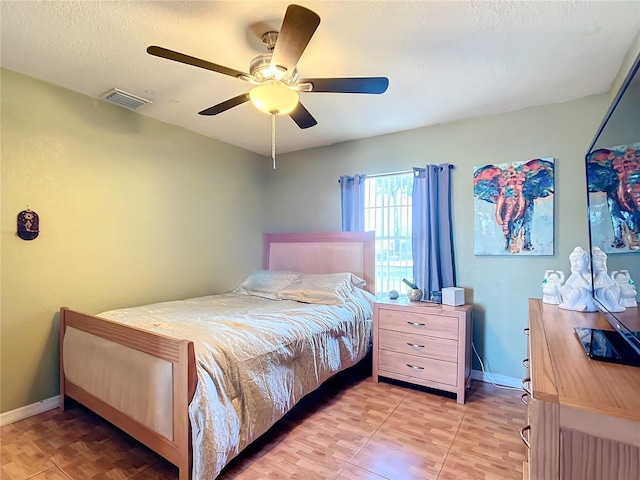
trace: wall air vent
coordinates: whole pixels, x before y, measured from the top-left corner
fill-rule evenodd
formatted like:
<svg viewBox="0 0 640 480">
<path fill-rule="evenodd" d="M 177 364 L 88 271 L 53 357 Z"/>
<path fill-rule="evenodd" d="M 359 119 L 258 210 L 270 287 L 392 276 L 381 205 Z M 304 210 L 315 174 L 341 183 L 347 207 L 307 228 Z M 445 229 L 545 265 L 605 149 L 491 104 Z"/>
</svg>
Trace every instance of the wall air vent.
<svg viewBox="0 0 640 480">
<path fill-rule="evenodd" d="M 109 102 L 113 103 L 131 110 L 135 110 L 144 105 L 153 103 L 152 101 L 141 98 L 118 89 L 115 88 L 103 94 L 100 98 L 101 98 Z"/>
</svg>

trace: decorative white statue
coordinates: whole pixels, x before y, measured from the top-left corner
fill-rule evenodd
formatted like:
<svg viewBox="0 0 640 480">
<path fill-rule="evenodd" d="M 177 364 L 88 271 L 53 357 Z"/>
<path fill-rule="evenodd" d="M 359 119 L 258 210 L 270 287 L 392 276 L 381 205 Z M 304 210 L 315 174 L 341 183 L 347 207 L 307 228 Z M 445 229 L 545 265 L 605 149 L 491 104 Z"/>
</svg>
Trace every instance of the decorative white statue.
<svg viewBox="0 0 640 480">
<path fill-rule="evenodd" d="M 612 271 L 611 277 L 620 288 L 620 297 L 619 304 L 628 308 L 637 307 L 637 291 L 633 279 L 631 278 L 628 270 L 620 270 L 618 271 Z"/>
<path fill-rule="evenodd" d="M 548 304 L 558 304 L 562 303 L 561 288 L 565 280 L 565 275 L 563 271 L 546 270 L 542 285 L 543 296 L 542 301 Z"/>
<path fill-rule="evenodd" d="M 607 254 L 595 245 L 592 250 L 592 267 L 594 275 L 594 295 L 596 300 L 609 312 L 620 312 L 625 310 L 625 306 L 619 305 L 621 289 L 608 274 L 607 267 Z"/>
<path fill-rule="evenodd" d="M 561 288 L 562 300 L 559 307 L 563 309 L 584 312 L 593 312 L 597 310 L 591 290 L 592 285 L 591 274 L 589 267 L 589 253 L 580 247 L 576 247 L 569 257 L 571 265 L 571 274 L 564 284 Z"/>
</svg>

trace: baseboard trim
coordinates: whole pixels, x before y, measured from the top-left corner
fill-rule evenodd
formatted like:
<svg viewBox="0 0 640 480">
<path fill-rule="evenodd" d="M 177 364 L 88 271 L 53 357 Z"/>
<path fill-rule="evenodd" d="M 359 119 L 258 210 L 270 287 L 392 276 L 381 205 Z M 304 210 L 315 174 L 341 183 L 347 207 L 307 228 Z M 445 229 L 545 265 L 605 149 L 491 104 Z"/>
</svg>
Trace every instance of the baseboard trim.
<svg viewBox="0 0 640 480">
<path fill-rule="evenodd" d="M 0 426 L 2 426 L 13 423 L 58 407 L 60 406 L 60 395 L 42 400 L 38 402 L 6 412 L 0 414 Z"/>
<path fill-rule="evenodd" d="M 507 376 L 493 373 L 488 373 L 481 371 L 476 370 L 472 370 L 471 378 L 473 379 L 489 383 L 517 388 L 522 388 L 522 379 Z"/>
</svg>

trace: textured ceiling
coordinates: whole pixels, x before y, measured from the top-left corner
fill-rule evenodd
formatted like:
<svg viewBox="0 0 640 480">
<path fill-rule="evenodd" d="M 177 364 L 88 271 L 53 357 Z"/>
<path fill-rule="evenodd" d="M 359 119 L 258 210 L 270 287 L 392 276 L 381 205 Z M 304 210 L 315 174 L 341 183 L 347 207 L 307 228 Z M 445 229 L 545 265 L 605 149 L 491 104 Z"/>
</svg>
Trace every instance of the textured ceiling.
<svg viewBox="0 0 640 480">
<path fill-rule="evenodd" d="M 606 92 L 640 28 L 640 1 L 554 1 L 550 2 L 432 1 L 315 1 L 302 3 L 321 17 L 321 23 L 297 66 L 301 77 L 387 76 L 391 84 L 384 95 L 301 93 L 301 100 L 319 124 L 301 131 L 289 117 L 277 118 L 277 150 L 281 153 L 544 104 L 554 103 Z M 288 3 L 267 1 L 180 2 L 94 1 L 65 2 L 1 1 L 1 65 L 6 68 L 59 85 L 95 98 L 114 87 L 154 101 L 131 115 L 143 114 L 266 155 L 270 153 L 270 118 L 247 103 L 214 117 L 200 117 L 196 112 L 251 89 L 248 82 L 148 55 L 145 48 L 158 45 L 246 72 L 253 57 L 266 51 L 258 38 L 265 30 L 278 29 Z"/>
</svg>

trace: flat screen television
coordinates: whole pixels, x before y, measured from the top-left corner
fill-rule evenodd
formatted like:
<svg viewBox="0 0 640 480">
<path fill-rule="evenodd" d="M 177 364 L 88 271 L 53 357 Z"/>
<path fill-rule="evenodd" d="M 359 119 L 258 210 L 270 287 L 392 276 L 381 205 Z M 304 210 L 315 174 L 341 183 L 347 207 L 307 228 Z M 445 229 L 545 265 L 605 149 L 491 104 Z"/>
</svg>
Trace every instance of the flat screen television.
<svg viewBox="0 0 640 480">
<path fill-rule="evenodd" d="M 599 247 L 607 256 L 607 267 L 610 276 L 620 281 L 631 278 L 636 290 L 640 291 L 640 55 L 638 55 L 602 122 L 586 154 L 587 189 L 590 248 L 594 265 L 593 247 Z M 640 366 L 640 311 L 638 307 L 628 307 L 623 311 L 616 312 L 599 302 L 596 296 L 596 305 L 611 326 L 612 330 L 577 329 L 576 331 L 588 354 L 595 359 Z"/>
</svg>

